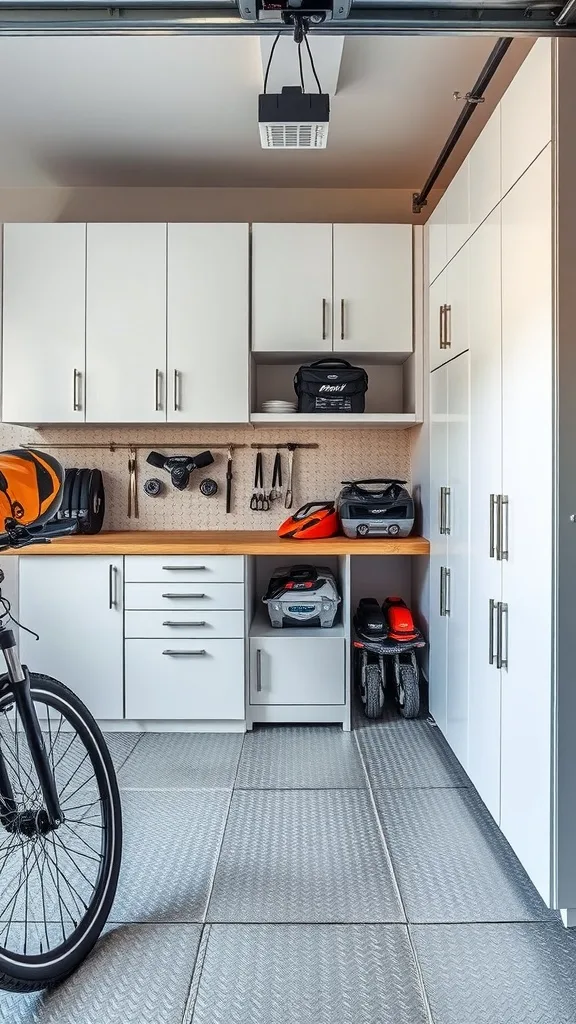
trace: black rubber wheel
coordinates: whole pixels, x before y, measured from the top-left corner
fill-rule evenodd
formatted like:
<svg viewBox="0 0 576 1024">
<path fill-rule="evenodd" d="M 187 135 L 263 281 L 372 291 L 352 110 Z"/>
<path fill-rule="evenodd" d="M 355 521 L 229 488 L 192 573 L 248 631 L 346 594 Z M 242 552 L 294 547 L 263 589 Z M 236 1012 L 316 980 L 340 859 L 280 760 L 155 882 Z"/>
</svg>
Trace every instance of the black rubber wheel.
<svg viewBox="0 0 576 1024">
<path fill-rule="evenodd" d="M 43 801 L 22 728 L 8 690 L 0 695 L 0 741 L 17 808 L 18 827 L 0 829 L 0 987 L 15 992 L 40 990 L 62 980 L 77 968 L 94 946 L 108 918 L 116 892 L 122 853 L 122 821 L 120 797 L 113 764 L 100 729 L 78 697 L 61 683 L 45 675 L 31 674 L 31 694 L 42 729 L 47 753 L 54 775 L 64 819 L 59 828 L 44 833 L 33 825 Z"/>
<path fill-rule="evenodd" d="M 70 508 L 70 501 L 74 483 L 78 470 L 75 468 L 65 470 L 65 479 L 62 494 L 62 499 L 58 516 L 60 518 L 69 518 Z"/>
<path fill-rule="evenodd" d="M 397 524 L 393 524 L 389 526 L 388 532 L 389 536 L 398 536 L 400 532 L 400 528 Z"/>
<path fill-rule="evenodd" d="M 401 715 L 407 719 L 417 718 L 420 710 L 420 699 L 418 673 L 412 664 L 400 662 L 398 667 L 397 694 L 398 707 Z"/>
<path fill-rule="evenodd" d="M 375 719 L 381 716 L 384 706 L 385 696 L 382 675 L 378 664 L 373 663 L 366 666 L 364 681 L 364 692 L 365 714 L 368 719 Z"/>
<path fill-rule="evenodd" d="M 69 506 L 70 518 L 74 520 L 78 520 L 78 514 L 81 507 L 81 499 L 84 480 L 87 480 L 90 471 L 87 469 L 78 469 L 76 473 L 72 487 Z"/>
<path fill-rule="evenodd" d="M 365 524 L 360 524 L 357 528 L 357 535 L 361 537 L 366 537 L 369 533 L 370 529 L 369 525 Z"/>
<path fill-rule="evenodd" d="M 85 470 L 82 481 L 79 503 L 79 511 L 86 514 L 79 517 L 79 529 L 82 534 L 96 534 L 102 529 L 105 511 L 105 498 L 102 473 L 99 469 Z"/>
</svg>

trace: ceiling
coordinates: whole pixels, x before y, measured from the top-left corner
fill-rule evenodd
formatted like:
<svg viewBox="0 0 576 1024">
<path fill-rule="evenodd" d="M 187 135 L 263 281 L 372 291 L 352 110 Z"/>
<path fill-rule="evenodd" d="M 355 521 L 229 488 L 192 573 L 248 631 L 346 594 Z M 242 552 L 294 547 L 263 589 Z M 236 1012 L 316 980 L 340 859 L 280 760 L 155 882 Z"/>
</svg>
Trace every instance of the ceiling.
<svg viewBox="0 0 576 1024">
<path fill-rule="evenodd" d="M 0 186 L 111 186 L 415 188 L 422 185 L 462 106 L 452 98 L 455 91 L 465 94 L 472 86 L 495 40 L 487 37 L 346 37 L 344 44 L 326 151 L 286 153 L 260 150 L 257 126 L 257 97 L 263 85 L 260 42 L 257 36 L 0 38 Z M 515 41 L 444 178 L 444 185 L 487 118 L 530 46 L 526 40 Z"/>
</svg>

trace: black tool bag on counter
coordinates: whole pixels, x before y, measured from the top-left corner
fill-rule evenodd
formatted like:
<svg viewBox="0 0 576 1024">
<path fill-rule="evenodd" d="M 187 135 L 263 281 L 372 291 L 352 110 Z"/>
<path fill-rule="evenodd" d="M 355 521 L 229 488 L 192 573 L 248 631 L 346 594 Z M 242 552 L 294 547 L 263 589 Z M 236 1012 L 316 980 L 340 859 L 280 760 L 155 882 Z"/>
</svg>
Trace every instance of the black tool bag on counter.
<svg viewBox="0 0 576 1024">
<path fill-rule="evenodd" d="M 363 368 L 352 366 L 348 361 L 341 359 L 325 359 L 300 367 L 294 378 L 294 386 L 298 400 L 298 413 L 363 413 L 365 408 L 365 396 L 368 386 L 368 376 Z"/>
</svg>

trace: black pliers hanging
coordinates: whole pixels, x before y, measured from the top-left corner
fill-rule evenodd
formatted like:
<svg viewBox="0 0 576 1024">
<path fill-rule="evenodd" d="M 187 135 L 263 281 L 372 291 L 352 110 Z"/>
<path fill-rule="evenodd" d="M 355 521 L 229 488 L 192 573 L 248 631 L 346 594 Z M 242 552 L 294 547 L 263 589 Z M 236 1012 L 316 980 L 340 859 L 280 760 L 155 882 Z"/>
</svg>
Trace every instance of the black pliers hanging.
<svg viewBox="0 0 576 1024">
<path fill-rule="evenodd" d="M 262 452 L 258 450 L 256 458 L 254 485 L 254 491 L 250 503 L 250 509 L 257 511 L 268 511 L 270 508 L 270 502 L 264 490 L 263 459 Z"/>
<path fill-rule="evenodd" d="M 272 488 L 270 494 L 270 498 L 272 501 L 282 498 L 282 493 L 283 482 L 282 479 L 282 463 L 280 450 L 277 450 L 273 467 Z"/>
</svg>

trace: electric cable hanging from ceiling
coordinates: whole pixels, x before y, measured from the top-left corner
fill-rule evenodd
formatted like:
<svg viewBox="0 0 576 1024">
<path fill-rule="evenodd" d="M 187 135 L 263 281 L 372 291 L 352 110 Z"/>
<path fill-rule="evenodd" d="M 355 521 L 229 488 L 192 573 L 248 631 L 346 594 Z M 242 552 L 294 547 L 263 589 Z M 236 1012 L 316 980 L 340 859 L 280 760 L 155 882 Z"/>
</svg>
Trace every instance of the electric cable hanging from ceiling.
<svg viewBox="0 0 576 1024">
<path fill-rule="evenodd" d="M 318 89 L 319 94 L 322 94 L 322 90 L 319 78 L 317 73 L 307 35 L 307 30 L 304 33 L 304 41 L 307 48 L 308 53 L 312 70 Z"/>
<path fill-rule="evenodd" d="M 278 32 L 273 42 L 269 56 L 265 73 L 263 91 L 265 95 L 267 91 L 267 86 L 268 80 L 271 64 L 275 49 L 281 34 L 282 33 Z"/>
</svg>

